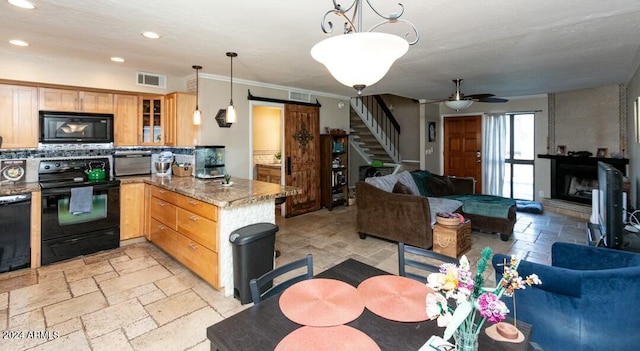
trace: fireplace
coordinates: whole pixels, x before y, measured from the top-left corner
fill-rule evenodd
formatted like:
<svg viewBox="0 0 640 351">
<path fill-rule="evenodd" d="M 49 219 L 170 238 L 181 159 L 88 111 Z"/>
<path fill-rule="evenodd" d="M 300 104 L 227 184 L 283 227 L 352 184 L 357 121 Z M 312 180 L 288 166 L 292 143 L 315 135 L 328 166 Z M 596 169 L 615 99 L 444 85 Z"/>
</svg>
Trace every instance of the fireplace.
<svg viewBox="0 0 640 351">
<path fill-rule="evenodd" d="M 620 170 L 626 176 L 626 166 L 630 160 L 622 158 L 579 157 L 573 156 L 547 155 L 538 155 L 539 158 L 546 158 L 551 160 L 551 198 L 565 200 L 578 203 L 591 204 L 592 200 L 592 191 L 598 187 L 597 176 L 597 162 L 600 161 L 608 163 Z"/>
</svg>

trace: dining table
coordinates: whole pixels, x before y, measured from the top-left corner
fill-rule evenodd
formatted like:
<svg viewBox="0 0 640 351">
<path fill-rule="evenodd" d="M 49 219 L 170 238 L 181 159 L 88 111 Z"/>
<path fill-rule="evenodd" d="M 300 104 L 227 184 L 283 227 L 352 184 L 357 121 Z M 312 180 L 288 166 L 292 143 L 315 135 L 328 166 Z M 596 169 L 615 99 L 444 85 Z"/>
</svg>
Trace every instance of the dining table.
<svg viewBox="0 0 640 351">
<path fill-rule="evenodd" d="M 274 350 L 283 339 L 303 326 L 290 320 L 281 309 L 280 298 L 286 291 L 264 300 L 207 328 L 207 337 L 211 344 L 211 351 Z M 419 350 L 432 335 L 442 336 L 444 328 L 438 327 L 435 320 L 400 322 L 381 317 L 365 307 L 361 314 L 351 321 L 345 324 L 365 334 L 376 343 L 380 350 Z M 369 278 L 392 274 L 354 259 L 348 259 L 314 276 L 314 279 L 320 278 L 337 280 L 356 287 Z M 478 350 L 524 350 L 528 350 L 532 326 L 518 321 L 517 326 L 524 336 L 524 342 L 518 343 L 497 341 L 487 336 L 483 330 L 479 333 Z M 484 324 L 483 329 L 488 326 L 488 322 Z"/>
</svg>

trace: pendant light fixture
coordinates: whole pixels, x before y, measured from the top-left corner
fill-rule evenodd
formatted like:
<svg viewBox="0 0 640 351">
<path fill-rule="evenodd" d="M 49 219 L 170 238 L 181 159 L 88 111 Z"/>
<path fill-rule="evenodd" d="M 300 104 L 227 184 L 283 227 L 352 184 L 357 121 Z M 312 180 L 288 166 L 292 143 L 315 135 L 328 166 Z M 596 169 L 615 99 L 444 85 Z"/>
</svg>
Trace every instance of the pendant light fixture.
<svg viewBox="0 0 640 351">
<path fill-rule="evenodd" d="M 359 96 L 365 87 L 374 84 L 384 77 L 394 62 L 408 51 L 409 46 L 415 44 L 419 39 L 419 33 L 417 29 L 412 23 L 399 18 L 404 14 L 404 8 L 401 3 L 398 13 L 392 13 L 386 17 L 382 15 L 366 0 L 366 3 L 383 21 L 373 26 L 367 31 L 362 31 L 362 20 L 363 0 L 355 0 L 348 6 L 342 6 L 333 0 L 334 8 L 326 12 L 321 23 L 321 28 L 325 34 L 333 32 L 333 23 L 326 18 L 331 13 L 344 19 L 344 33 L 324 40 L 316 44 L 311 50 L 311 56 L 317 61 L 325 65 L 333 77 L 341 83 L 354 88 Z M 406 40 L 412 33 L 408 33 L 403 37 L 392 34 L 373 31 L 386 24 L 392 25 L 401 22 L 408 26 L 413 34 L 414 40 Z M 353 15 L 349 17 L 349 12 L 353 9 Z"/>
<path fill-rule="evenodd" d="M 237 53 L 233 52 L 228 52 L 227 51 L 226 56 L 230 57 L 231 64 L 230 77 L 230 102 L 226 112 L 226 121 L 228 124 L 235 123 L 236 121 L 236 112 L 233 103 L 233 58 L 238 56 Z"/>
<path fill-rule="evenodd" d="M 196 104 L 195 109 L 193 113 L 193 125 L 200 125 L 201 123 L 201 113 L 199 109 L 198 103 L 199 93 L 199 70 L 203 67 L 198 65 L 193 65 L 192 68 L 196 70 Z"/>
<path fill-rule="evenodd" d="M 239 56 L 234 52 L 227 52 L 225 56 L 230 57 L 231 61 L 230 84 L 230 92 L 231 92 L 229 105 L 226 110 L 224 109 L 220 109 L 215 117 L 215 118 L 220 128 L 229 128 L 232 124 L 236 122 L 236 112 L 233 103 L 233 58 Z"/>
</svg>

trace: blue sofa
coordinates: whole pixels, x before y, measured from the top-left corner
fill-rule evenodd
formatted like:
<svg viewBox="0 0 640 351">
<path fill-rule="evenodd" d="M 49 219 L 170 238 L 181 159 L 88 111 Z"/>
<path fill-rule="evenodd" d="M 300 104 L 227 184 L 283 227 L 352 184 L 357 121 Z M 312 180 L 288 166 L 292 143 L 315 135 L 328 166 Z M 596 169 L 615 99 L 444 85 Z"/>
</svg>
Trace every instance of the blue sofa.
<svg viewBox="0 0 640 351">
<path fill-rule="evenodd" d="M 532 324 L 532 341 L 541 346 L 545 351 L 568 350 L 576 351 L 595 350 L 640 350 L 640 254 L 609 249 L 557 242 L 552 245 L 552 266 L 522 261 L 517 272 L 523 277 L 535 273 L 540 277 L 542 284 L 516 291 L 517 319 Z M 492 262 L 496 272 L 496 281 L 501 280 L 503 260 L 511 258 L 497 253 L 493 258 Z M 504 301 L 512 312 L 512 298 L 504 297 Z"/>
</svg>

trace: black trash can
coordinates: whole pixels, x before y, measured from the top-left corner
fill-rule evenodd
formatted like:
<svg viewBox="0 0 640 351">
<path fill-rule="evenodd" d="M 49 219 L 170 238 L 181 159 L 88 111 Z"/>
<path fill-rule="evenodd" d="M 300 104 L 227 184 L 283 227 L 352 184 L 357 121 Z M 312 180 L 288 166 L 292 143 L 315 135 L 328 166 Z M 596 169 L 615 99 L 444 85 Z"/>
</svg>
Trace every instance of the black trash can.
<svg viewBox="0 0 640 351">
<path fill-rule="evenodd" d="M 270 271 L 274 268 L 275 234 L 280 229 L 276 225 L 269 223 L 258 223 L 240 228 L 232 232 L 229 239 L 232 245 L 233 264 L 234 276 L 234 297 L 240 300 L 241 304 L 246 304 L 252 301 L 249 283 L 251 279 L 257 278 Z"/>
</svg>

